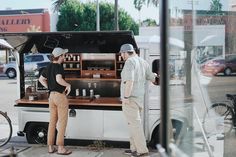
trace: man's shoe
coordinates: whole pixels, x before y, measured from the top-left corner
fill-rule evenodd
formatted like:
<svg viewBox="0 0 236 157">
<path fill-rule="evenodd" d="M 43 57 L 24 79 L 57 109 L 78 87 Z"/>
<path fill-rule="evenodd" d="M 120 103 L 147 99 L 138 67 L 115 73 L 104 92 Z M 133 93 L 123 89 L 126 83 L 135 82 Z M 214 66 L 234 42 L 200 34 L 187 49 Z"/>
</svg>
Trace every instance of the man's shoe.
<svg viewBox="0 0 236 157">
<path fill-rule="evenodd" d="M 131 153 L 136 153 L 136 151 L 133 151 L 129 149 L 128 149 L 124 151 L 124 154 L 129 155 L 133 154 Z"/>
<path fill-rule="evenodd" d="M 130 155 L 133 157 L 149 157 L 149 153 L 148 152 L 146 153 L 140 153 L 134 152 Z"/>
</svg>

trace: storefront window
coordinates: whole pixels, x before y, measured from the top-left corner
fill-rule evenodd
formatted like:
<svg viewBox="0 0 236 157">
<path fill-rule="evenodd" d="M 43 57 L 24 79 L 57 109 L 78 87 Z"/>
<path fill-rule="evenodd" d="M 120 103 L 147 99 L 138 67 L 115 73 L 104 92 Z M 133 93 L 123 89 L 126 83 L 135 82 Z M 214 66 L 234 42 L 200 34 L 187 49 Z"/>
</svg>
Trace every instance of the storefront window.
<svg viewBox="0 0 236 157">
<path fill-rule="evenodd" d="M 175 38 L 183 42 L 185 47 L 176 47 L 169 41 L 169 64 L 172 68 L 169 68 L 170 80 L 169 90 L 170 110 L 170 115 L 173 125 L 180 121 L 182 129 L 174 132 L 174 136 L 179 136 L 174 140 L 177 147 L 188 156 L 201 156 L 205 154 L 209 156 L 223 156 L 233 154 L 234 150 L 227 147 L 235 140 L 234 119 L 234 108 L 232 102 L 236 103 L 236 98 L 228 96 L 228 99 L 226 94 L 236 95 L 236 60 L 234 59 L 236 55 L 236 45 L 235 47 L 236 33 L 234 27 L 236 20 L 236 13 L 234 8 L 236 1 L 208 0 L 190 0 L 186 1 L 174 0 L 169 0 L 169 39 Z"/>
</svg>

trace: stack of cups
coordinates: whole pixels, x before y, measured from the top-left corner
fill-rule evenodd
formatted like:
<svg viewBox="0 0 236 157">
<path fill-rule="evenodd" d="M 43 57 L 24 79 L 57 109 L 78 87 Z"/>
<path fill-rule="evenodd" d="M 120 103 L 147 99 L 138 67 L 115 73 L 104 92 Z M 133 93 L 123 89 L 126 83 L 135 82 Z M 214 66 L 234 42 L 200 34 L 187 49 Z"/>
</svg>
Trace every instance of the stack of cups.
<svg viewBox="0 0 236 157">
<path fill-rule="evenodd" d="M 76 96 L 79 96 L 79 89 L 76 89 Z"/>
</svg>

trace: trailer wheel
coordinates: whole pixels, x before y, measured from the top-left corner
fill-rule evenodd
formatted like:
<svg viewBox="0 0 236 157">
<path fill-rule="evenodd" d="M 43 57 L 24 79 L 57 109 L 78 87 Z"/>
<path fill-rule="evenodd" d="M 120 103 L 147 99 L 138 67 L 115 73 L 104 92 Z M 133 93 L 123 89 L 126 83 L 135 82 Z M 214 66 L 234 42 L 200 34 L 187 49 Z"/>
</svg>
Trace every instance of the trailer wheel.
<svg viewBox="0 0 236 157">
<path fill-rule="evenodd" d="M 171 120 L 172 122 L 174 138 L 175 141 L 180 140 L 178 139 L 183 137 L 179 137 L 182 135 L 180 135 L 182 127 L 184 127 L 183 122 L 176 120 L 173 119 Z M 156 145 L 160 143 L 160 136 L 159 138 L 160 134 L 159 136 L 160 130 L 160 125 L 158 125 L 154 130 L 152 134 L 151 141 L 149 142 L 149 146 L 152 148 L 156 149 Z"/>
<path fill-rule="evenodd" d="M 8 77 L 8 78 L 12 79 L 16 77 L 16 70 L 12 68 L 9 68 L 6 72 L 6 73 Z"/>
<path fill-rule="evenodd" d="M 26 138 L 28 143 L 31 144 L 47 144 L 47 135 L 48 127 L 48 123 L 41 123 L 43 122 L 37 123 L 33 122 L 29 124 L 28 125 L 26 128 Z"/>
</svg>

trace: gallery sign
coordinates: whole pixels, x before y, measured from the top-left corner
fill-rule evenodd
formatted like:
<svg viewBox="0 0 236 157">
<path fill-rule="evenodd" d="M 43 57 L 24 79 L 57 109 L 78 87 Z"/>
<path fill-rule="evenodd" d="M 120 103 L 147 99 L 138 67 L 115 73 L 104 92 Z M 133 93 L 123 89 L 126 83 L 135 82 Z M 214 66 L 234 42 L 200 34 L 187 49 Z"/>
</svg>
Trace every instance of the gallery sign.
<svg viewBox="0 0 236 157">
<path fill-rule="evenodd" d="M 30 13 L 11 15 L 5 15 L 1 14 L 0 17 L 0 32 L 49 32 L 50 30 L 50 16 L 48 12 L 46 11 L 47 12 L 39 13 Z"/>
</svg>

